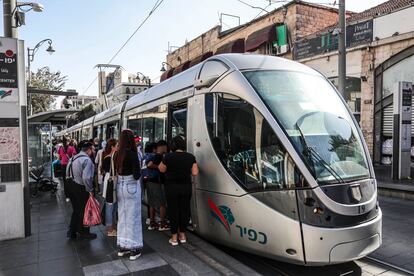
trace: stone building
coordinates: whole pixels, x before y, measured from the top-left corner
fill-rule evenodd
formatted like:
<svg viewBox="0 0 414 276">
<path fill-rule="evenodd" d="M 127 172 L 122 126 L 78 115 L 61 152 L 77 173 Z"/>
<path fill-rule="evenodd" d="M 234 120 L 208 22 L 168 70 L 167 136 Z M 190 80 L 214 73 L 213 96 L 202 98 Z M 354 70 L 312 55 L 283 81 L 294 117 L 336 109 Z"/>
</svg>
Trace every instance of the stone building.
<svg viewBox="0 0 414 276">
<path fill-rule="evenodd" d="M 388 162 L 381 149 L 383 142 L 392 138 L 392 95 L 394 83 L 398 81 L 414 81 L 414 19 L 414 0 L 390 0 L 360 13 L 347 12 L 347 27 L 346 31 L 347 49 L 347 72 L 346 91 L 344 96 L 360 126 L 375 163 Z M 219 25 L 204 33 L 168 55 L 166 59 L 171 68 L 164 74 L 161 80 L 168 78 L 205 59 L 214 54 L 229 52 L 250 52 L 274 55 L 296 60 L 316 69 L 325 75 L 336 85 L 338 80 L 338 39 L 337 34 L 338 10 L 300 1 L 292 1 L 262 17 L 232 29 L 222 32 Z"/>
<path fill-rule="evenodd" d="M 292 49 L 295 41 L 299 39 L 323 29 L 336 23 L 338 19 L 338 10 L 336 9 L 297 0 L 294 0 L 279 8 L 250 22 L 225 31 L 221 31 L 221 26 L 216 26 L 167 55 L 167 63 L 170 67 L 161 78 L 161 81 L 184 70 L 194 65 L 215 54 L 230 52 L 247 52 L 283 56 L 281 57 L 292 58 Z M 354 13 L 348 12 L 347 15 L 350 16 Z"/>
<path fill-rule="evenodd" d="M 394 84 L 399 81 L 409 81 L 414 82 L 414 19 L 414 0 L 391 0 L 360 13 L 350 16 L 347 20 L 347 70 L 346 91 L 344 96 L 360 125 L 374 162 L 378 164 L 382 163 L 389 164 L 391 160 L 390 155 L 390 150 L 382 152 L 383 142 L 392 138 L 393 115 L 392 117 Z M 296 42 L 294 59 L 318 70 L 330 79 L 333 83 L 337 85 L 338 66 L 337 38 L 332 35 L 335 25 L 327 28 Z"/>
</svg>

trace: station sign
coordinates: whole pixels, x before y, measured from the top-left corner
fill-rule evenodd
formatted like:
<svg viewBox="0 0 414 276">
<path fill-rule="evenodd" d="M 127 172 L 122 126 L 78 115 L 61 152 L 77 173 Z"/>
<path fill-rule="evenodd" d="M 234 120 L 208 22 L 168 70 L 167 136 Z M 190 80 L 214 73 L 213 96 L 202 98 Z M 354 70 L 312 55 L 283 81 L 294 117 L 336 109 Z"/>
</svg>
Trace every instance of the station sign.
<svg viewBox="0 0 414 276">
<path fill-rule="evenodd" d="M 294 53 L 294 59 L 297 60 L 306 58 L 320 54 L 338 50 L 338 36 L 329 32 L 320 35 L 316 37 L 296 42 Z M 346 26 L 346 47 L 354 47 L 372 42 L 373 38 L 373 19 L 367 21 L 361 22 L 354 24 Z"/>
<path fill-rule="evenodd" d="M 17 51 L 18 53 L 17 39 L 9 38 L 0 38 L 0 168 L 4 164 L 19 163 L 21 159 L 20 142 L 19 115 L 18 103 L 19 101 L 18 76 L 18 64 Z M 2 181 L 3 177 L 0 177 L 0 183 Z"/>
<path fill-rule="evenodd" d="M 17 51 L 17 43 L 15 39 L 5 38 L 0 39 L 0 103 L 11 102 L 18 102 L 18 74 Z"/>
</svg>

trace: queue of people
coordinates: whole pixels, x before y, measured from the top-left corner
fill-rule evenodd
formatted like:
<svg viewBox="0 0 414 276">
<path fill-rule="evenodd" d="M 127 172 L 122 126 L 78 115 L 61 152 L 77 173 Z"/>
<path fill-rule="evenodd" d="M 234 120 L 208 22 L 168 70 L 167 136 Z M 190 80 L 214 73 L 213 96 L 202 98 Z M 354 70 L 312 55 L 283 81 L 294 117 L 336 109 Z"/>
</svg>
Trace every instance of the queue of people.
<svg viewBox="0 0 414 276">
<path fill-rule="evenodd" d="M 143 244 L 141 210 L 142 194 L 146 194 L 149 206 L 147 217 L 148 230 L 171 231 L 171 237 L 168 242 L 173 246 L 187 242 L 186 231 L 190 218 L 190 204 L 192 189 L 192 176 L 198 175 L 198 168 L 195 157 L 189 153 L 185 152 L 186 142 L 181 136 L 174 137 L 170 146 L 163 140 L 147 143 L 143 154 L 139 137 L 135 137 L 131 130 L 126 129 L 121 132 L 118 140 L 110 139 L 101 143 L 97 139 L 81 142 L 77 145 L 65 138 L 56 150 L 64 170 L 62 177 L 66 196 L 71 202 L 73 211 L 68 232 L 68 238 L 94 239 L 97 235 L 90 232 L 88 227 L 84 226 L 82 222 L 87 200 L 91 196 L 102 198 L 104 206 L 102 216 L 106 226 L 106 235 L 117 238 L 118 252 L 119 257 L 128 256 L 130 260 L 135 260 L 140 257 Z M 159 223 L 156 219 L 157 210 L 159 214 Z"/>
</svg>

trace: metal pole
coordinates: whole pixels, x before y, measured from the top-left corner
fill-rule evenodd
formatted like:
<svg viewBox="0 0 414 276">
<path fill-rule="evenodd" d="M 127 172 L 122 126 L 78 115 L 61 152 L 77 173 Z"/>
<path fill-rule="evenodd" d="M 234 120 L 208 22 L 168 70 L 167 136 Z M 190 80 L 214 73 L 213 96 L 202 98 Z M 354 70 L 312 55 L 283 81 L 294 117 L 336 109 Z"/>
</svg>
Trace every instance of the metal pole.
<svg viewBox="0 0 414 276">
<path fill-rule="evenodd" d="M 345 0 L 339 0 L 339 31 L 340 29 L 338 44 L 339 42 L 338 49 L 338 88 L 340 93 L 344 98 L 345 96 L 346 88 L 345 84 L 346 80 L 346 38 L 345 5 Z"/>
<path fill-rule="evenodd" d="M 17 28 L 15 25 L 15 20 L 13 14 L 16 8 L 16 0 L 4 0 L 3 3 L 3 16 L 4 32 L 4 36 L 6 37 L 17 38 L 18 36 Z"/>
<path fill-rule="evenodd" d="M 28 131 L 27 108 L 27 85 L 25 76 L 24 47 L 24 42 L 18 39 L 18 67 L 19 94 L 20 116 L 21 139 L 20 144 L 21 142 L 22 159 L 21 157 L 22 179 L 24 199 L 24 210 L 25 232 L 26 237 L 31 235 L 31 226 L 30 203 L 30 194 L 28 165 Z"/>
<path fill-rule="evenodd" d="M 31 81 L 31 66 L 30 49 L 31 48 L 27 47 L 27 51 L 28 67 L 27 67 L 28 69 L 27 86 L 29 86 Z M 28 108 L 30 113 L 28 114 L 32 115 L 31 95 L 32 94 L 29 94 L 28 97 L 29 97 L 28 102 Z"/>
</svg>

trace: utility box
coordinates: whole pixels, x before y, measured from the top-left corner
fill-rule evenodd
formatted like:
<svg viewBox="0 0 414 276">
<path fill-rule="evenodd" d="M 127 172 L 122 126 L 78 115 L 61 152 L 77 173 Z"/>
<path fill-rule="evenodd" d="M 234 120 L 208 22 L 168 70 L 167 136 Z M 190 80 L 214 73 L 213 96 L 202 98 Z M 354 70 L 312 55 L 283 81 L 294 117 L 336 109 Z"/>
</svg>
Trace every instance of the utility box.
<svg viewBox="0 0 414 276">
<path fill-rule="evenodd" d="M 412 122 L 411 118 L 412 114 L 412 92 L 413 88 L 411 82 L 399 81 L 395 86 L 393 96 L 393 153 L 392 176 L 393 179 L 406 179 L 410 177 L 411 171 L 411 126 Z"/>
</svg>

